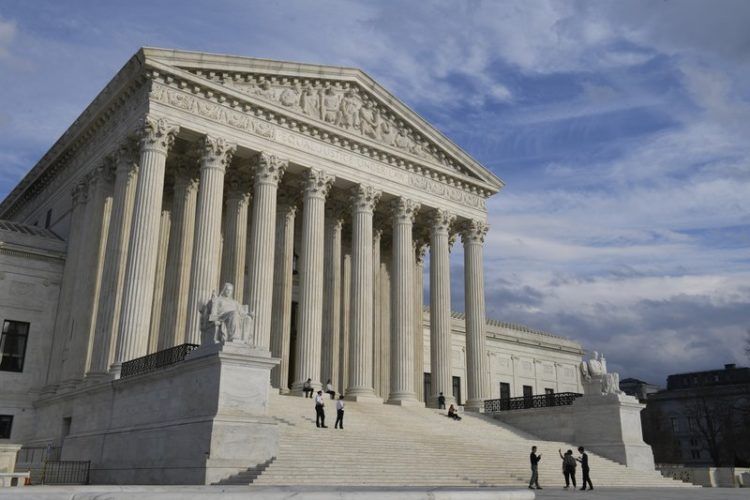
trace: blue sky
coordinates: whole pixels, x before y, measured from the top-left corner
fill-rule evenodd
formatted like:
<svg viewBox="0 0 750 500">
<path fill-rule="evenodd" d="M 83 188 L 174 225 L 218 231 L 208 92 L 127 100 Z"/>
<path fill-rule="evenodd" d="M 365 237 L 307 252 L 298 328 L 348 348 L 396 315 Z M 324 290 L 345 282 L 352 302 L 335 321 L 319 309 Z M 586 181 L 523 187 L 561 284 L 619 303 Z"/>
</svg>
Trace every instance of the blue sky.
<svg viewBox="0 0 750 500">
<path fill-rule="evenodd" d="M 361 67 L 508 183 L 505 189 L 489 203 L 491 229 L 486 246 L 487 315 L 578 339 L 589 349 L 603 351 L 622 377 L 634 376 L 663 384 L 667 373 L 713 368 L 731 362 L 748 364 L 741 349 L 750 321 L 750 3 L 742 0 L 590 2 L 562 1 L 368 2 L 298 1 L 55 1 L 0 0 L 0 196 L 7 194 L 133 53 L 143 45 Z M 455 308 L 462 309 L 461 244 L 453 252 Z"/>
</svg>

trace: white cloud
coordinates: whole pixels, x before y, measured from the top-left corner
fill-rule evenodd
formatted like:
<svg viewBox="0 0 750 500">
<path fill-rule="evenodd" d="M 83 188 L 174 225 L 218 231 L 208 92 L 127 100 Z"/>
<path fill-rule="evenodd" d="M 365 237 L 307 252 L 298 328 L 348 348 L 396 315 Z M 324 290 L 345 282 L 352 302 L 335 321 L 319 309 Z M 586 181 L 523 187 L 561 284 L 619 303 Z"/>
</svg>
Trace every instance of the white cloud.
<svg viewBox="0 0 750 500">
<path fill-rule="evenodd" d="M 6 20 L 0 17 L 0 60 L 8 58 L 10 55 L 10 46 L 15 38 L 17 33 L 16 23 L 12 21 Z"/>
</svg>

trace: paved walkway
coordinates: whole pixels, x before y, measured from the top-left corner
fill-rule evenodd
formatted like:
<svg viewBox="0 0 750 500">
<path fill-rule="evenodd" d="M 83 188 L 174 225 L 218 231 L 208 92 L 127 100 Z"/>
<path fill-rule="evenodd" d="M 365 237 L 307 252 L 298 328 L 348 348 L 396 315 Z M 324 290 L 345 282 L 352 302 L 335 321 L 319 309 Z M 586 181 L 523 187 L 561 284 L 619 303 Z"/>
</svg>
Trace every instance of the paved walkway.
<svg viewBox="0 0 750 500">
<path fill-rule="evenodd" d="M 0 500 L 10 499 L 31 500 L 91 500 L 105 498 L 109 500 L 181 500 L 204 499 L 238 500 L 242 499 L 275 500 L 289 499 L 300 500 L 327 500 L 350 499 L 359 500 L 382 499 L 415 500 L 530 500 L 535 492 L 537 500 L 554 499 L 643 500 L 719 500 L 750 499 L 750 489 L 702 488 L 689 489 L 681 488 L 642 488 L 626 489 L 604 488 L 586 492 L 549 487 L 540 491 L 506 488 L 438 488 L 334 487 L 330 488 L 315 486 L 300 487 L 290 486 L 257 487 L 245 486 L 43 486 L 20 488 L 0 488 Z"/>
</svg>

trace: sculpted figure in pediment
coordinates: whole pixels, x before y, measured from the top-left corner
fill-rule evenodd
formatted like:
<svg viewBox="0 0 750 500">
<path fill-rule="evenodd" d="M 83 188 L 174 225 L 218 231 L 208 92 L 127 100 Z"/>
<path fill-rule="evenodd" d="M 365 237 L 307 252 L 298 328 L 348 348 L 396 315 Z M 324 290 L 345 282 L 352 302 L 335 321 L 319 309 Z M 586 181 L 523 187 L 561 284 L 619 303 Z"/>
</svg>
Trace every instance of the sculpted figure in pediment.
<svg viewBox="0 0 750 500">
<path fill-rule="evenodd" d="M 287 107 L 295 108 L 299 108 L 300 96 L 299 85 L 294 86 L 285 88 L 282 92 L 279 98 L 281 104 Z"/>
<path fill-rule="evenodd" d="M 332 124 L 336 123 L 337 117 L 339 113 L 339 96 L 334 91 L 332 87 L 328 86 L 323 92 L 321 101 L 322 103 L 322 112 L 324 121 Z"/>
<path fill-rule="evenodd" d="M 380 122 L 380 116 L 378 110 L 376 109 L 371 101 L 366 101 L 364 105 L 359 110 L 359 120 L 362 134 L 373 139 L 378 139 L 378 133 Z"/>
<path fill-rule="evenodd" d="M 394 127 L 387 121 L 383 121 L 380 126 L 380 137 L 382 142 L 389 146 L 392 146 L 394 141 L 395 136 L 394 131 Z"/>
<path fill-rule="evenodd" d="M 405 129 L 399 121 L 399 126 L 396 135 L 394 139 L 394 145 L 398 148 L 406 151 L 410 151 L 410 140 Z"/>
<path fill-rule="evenodd" d="M 320 118 L 320 107 L 319 105 L 320 97 L 309 84 L 305 88 L 300 98 L 300 104 L 303 112 L 308 115 L 315 118 Z"/>
<path fill-rule="evenodd" d="M 262 97 L 273 101 L 275 97 L 273 89 L 268 81 L 264 80 L 259 85 L 258 95 Z"/>
<path fill-rule="evenodd" d="M 341 101 L 337 122 L 338 125 L 347 129 L 357 128 L 359 123 L 359 117 L 358 113 L 360 106 L 360 104 L 352 91 L 348 90 Z"/>
</svg>

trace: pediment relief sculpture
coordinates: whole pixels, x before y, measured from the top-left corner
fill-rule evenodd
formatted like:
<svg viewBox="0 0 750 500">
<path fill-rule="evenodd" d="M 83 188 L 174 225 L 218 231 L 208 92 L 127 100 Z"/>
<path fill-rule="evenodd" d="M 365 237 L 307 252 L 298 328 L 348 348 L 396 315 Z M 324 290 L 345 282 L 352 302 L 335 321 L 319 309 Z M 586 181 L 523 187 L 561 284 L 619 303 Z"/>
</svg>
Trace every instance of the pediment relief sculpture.
<svg viewBox="0 0 750 500">
<path fill-rule="evenodd" d="M 310 117 L 423 159 L 432 161 L 466 175 L 472 175 L 460 166 L 442 150 L 405 123 L 389 109 L 375 100 L 373 96 L 354 83 L 346 82 L 245 74 L 207 73 L 192 71 L 197 75 L 252 96 L 261 98 Z"/>
</svg>

